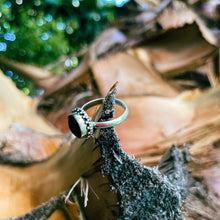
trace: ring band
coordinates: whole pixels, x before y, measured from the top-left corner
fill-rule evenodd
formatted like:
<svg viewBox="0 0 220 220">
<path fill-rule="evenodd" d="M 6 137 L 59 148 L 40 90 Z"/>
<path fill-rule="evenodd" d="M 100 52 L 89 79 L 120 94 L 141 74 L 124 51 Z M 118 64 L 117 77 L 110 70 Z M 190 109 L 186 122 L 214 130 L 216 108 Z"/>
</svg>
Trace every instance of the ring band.
<svg viewBox="0 0 220 220">
<path fill-rule="evenodd" d="M 128 114 L 128 109 L 126 105 L 122 100 L 116 99 L 115 100 L 115 104 L 123 108 L 124 110 L 123 114 L 119 116 L 119 117 L 109 121 L 98 122 L 94 122 L 90 120 L 89 116 L 87 115 L 86 110 L 94 106 L 101 104 L 103 104 L 105 99 L 103 98 L 100 98 L 90 101 L 82 106 L 81 108 L 78 107 L 72 110 L 72 112 L 68 117 L 68 124 L 70 129 L 73 134 L 79 138 L 87 137 L 88 138 L 92 136 L 93 136 L 94 127 L 95 128 L 105 128 L 112 127 L 119 124 L 125 120 Z"/>
</svg>

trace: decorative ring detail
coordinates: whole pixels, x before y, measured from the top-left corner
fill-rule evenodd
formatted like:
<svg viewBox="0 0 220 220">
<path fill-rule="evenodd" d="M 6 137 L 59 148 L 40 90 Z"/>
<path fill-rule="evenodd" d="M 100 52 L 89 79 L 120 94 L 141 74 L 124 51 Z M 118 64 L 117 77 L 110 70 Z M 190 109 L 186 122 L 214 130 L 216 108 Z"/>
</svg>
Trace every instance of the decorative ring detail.
<svg viewBox="0 0 220 220">
<path fill-rule="evenodd" d="M 112 127 L 119 124 L 125 120 L 128 114 L 128 109 L 126 105 L 122 100 L 116 99 L 115 100 L 115 104 L 123 108 L 124 110 L 123 114 L 117 118 L 114 119 L 109 121 L 97 122 L 93 122 L 89 117 L 86 112 L 86 110 L 92 107 L 103 103 L 105 99 L 104 98 L 100 98 L 91 101 L 85 104 L 80 108 L 81 107 L 78 107 L 72 110 L 72 112 L 68 117 L 68 124 L 71 131 L 76 137 L 80 138 L 84 138 L 84 137 L 88 138 L 93 136 L 94 128 L 105 128 Z"/>
</svg>

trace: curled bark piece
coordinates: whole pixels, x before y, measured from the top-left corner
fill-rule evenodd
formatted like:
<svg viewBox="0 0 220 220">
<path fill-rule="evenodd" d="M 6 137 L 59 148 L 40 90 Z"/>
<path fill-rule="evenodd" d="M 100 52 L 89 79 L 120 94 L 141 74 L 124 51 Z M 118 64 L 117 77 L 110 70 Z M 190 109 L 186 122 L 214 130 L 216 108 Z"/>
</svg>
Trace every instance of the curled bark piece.
<svg viewBox="0 0 220 220">
<path fill-rule="evenodd" d="M 0 133 L 0 164 L 5 164 L 23 166 L 32 164 L 46 159 L 50 156 L 68 139 L 66 135 L 49 135 L 45 133 L 36 130 L 21 126 L 17 124 L 13 124 L 10 129 L 5 132 Z"/>
<path fill-rule="evenodd" d="M 33 65 L 29 65 L 24 63 L 16 62 L 18 61 L 11 60 L 2 56 L 0 56 L 0 65 L 5 68 L 14 71 L 18 74 L 25 78 L 30 80 L 36 85 L 43 88 L 44 89 L 46 89 L 55 84 L 62 78 L 60 77 L 55 75 L 51 73 L 51 72 L 39 67 Z"/>
</svg>

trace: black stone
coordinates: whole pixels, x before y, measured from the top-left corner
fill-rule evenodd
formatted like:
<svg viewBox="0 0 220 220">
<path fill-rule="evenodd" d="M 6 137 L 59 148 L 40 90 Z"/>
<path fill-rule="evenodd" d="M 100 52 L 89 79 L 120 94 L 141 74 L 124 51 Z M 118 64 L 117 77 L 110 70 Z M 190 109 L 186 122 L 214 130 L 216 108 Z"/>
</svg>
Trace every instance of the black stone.
<svg viewBox="0 0 220 220">
<path fill-rule="evenodd" d="M 81 138 L 81 134 L 82 135 L 80 127 L 77 121 L 73 115 L 71 113 L 68 117 L 68 124 L 71 131 L 76 137 Z"/>
</svg>

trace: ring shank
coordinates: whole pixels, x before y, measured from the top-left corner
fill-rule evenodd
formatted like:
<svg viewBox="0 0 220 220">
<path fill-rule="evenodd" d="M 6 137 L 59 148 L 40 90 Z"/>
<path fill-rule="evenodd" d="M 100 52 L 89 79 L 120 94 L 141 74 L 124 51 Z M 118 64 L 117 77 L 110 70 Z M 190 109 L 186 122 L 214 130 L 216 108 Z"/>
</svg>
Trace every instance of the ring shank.
<svg viewBox="0 0 220 220">
<path fill-rule="evenodd" d="M 126 105 L 122 100 L 116 99 L 115 100 L 115 104 L 121 107 L 125 110 L 122 115 L 117 118 L 113 119 L 113 120 L 102 122 L 93 122 L 95 127 L 98 128 L 105 128 L 114 126 L 119 124 L 125 120 L 128 114 L 128 109 Z M 82 107 L 85 111 L 90 108 L 97 105 L 103 104 L 105 99 L 103 98 L 100 98 L 93 100 L 83 105 Z"/>
</svg>

